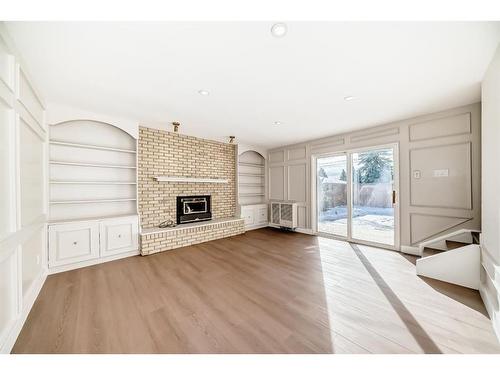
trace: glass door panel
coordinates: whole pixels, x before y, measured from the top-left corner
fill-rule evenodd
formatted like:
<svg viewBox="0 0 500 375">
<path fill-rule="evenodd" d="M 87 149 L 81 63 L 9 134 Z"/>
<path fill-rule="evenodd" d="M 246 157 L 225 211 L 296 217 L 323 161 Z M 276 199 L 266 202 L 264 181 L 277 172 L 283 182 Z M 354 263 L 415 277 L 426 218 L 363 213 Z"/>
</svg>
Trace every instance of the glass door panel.
<svg viewBox="0 0 500 375">
<path fill-rule="evenodd" d="M 348 237 L 348 186 L 347 182 L 348 178 L 347 173 L 348 170 L 346 154 L 339 154 L 326 157 L 318 158 L 316 163 L 317 183 L 317 213 L 318 231 L 325 233 L 344 237 Z"/>
<path fill-rule="evenodd" d="M 395 228 L 393 200 L 394 182 L 394 148 L 388 148 L 374 149 L 351 153 L 352 173 L 352 205 L 351 238 L 366 241 L 394 246 L 395 239 Z"/>
</svg>

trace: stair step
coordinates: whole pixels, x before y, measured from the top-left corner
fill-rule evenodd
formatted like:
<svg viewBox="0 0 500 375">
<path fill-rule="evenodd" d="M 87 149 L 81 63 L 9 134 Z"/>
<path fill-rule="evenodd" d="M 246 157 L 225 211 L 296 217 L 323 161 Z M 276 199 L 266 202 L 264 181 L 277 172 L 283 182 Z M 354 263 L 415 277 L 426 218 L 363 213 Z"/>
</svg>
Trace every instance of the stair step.
<svg viewBox="0 0 500 375">
<path fill-rule="evenodd" d="M 460 242 L 451 240 L 445 240 L 447 248 L 447 250 L 451 250 L 459 248 L 465 246 L 469 245 L 469 243 Z"/>
<path fill-rule="evenodd" d="M 440 250 L 427 247 L 425 247 L 422 254 L 421 258 L 422 258 L 438 254 L 439 254 L 446 250 Z"/>
</svg>

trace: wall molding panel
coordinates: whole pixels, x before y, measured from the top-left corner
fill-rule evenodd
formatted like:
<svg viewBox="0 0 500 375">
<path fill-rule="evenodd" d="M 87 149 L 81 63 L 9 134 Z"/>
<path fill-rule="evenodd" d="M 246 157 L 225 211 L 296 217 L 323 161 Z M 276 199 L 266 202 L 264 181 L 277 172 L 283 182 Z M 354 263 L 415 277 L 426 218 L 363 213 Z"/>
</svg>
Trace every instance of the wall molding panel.
<svg viewBox="0 0 500 375">
<path fill-rule="evenodd" d="M 452 116 L 448 116 L 429 121 L 416 123 L 409 126 L 409 141 L 419 141 L 459 135 L 469 134 L 472 132 L 471 121 L 471 112 L 465 112 L 465 113 Z"/>
<path fill-rule="evenodd" d="M 306 226 L 300 223 L 299 230 L 314 232 L 312 210 L 312 160 L 315 156 L 389 144 L 398 144 L 399 154 L 400 245 L 408 247 L 419 241 L 440 235 L 444 232 L 463 228 L 475 230 L 480 229 L 480 204 L 481 200 L 480 173 L 480 139 L 481 103 L 474 103 L 469 105 L 361 130 L 285 146 L 269 150 L 269 193 L 283 192 L 283 198 L 277 194 L 269 194 L 271 199 L 291 199 L 298 188 L 302 200 L 302 186 L 306 186 L 305 206 Z M 435 220 L 434 226 L 423 228 L 420 219 L 412 219 L 412 215 L 428 215 L 432 217 L 448 217 L 446 226 L 439 220 Z M 306 175 L 302 182 L 297 176 L 291 176 L 291 166 L 297 163 L 306 163 Z M 413 173 L 417 161 L 422 161 L 426 178 L 415 183 Z M 444 150 L 437 159 L 419 154 L 420 150 Z M 446 194 L 446 189 L 454 188 L 459 185 L 457 196 Z M 282 166 L 286 167 L 283 180 L 276 172 Z M 454 150 L 453 145 L 467 145 L 467 150 Z M 461 163 L 453 163 L 454 154 L 461 155 Z M 436 194 L 443 198 L 444 205 L 435 200 Z M 296 159 L 304 154 L 305 149 L 305 159 Z"/>
<path fill-rule="evenodd" d="M 0 142 L 0 198 L 2 205 L 0 221 L 0 304 L 0 353 L 9 353 L 45 280 L 47 273 L 47 251 L 46 247 L 47 231 L 46 224 L 47 216 L 47 137 L 44 104 L 32 86 L 26 73 L 22 69 L 19 56 L 3 25 L 0 23 L 0 60 L 8 62 L 0 74 L 0 113 L 2 124 Z"/>
<path fill-rule="evenodd" d="M 372 140 L 379 138 L 398 135 L 400 130 L 396 127 L 397 128 L 379 129 L 381 130 L 363 132 L 359 134 L 355 134 L 351 136 L 350 137 L 350 143 L 354 143 Z"/>
<path fill-rule="evenodd" d="M 469 140 L 465 142 L 449 144 L 437 145 L 410 149 L 410 177 L 411 181 L 410 186 L 410 202 L 412 206 L 440 208 L 447 209 L 461 209 L 472 210 L 472 144 Z M 440 170 L 444 170 L 451 175 L 445 177 L 456 179 L 447 183 L 442 182 L 437 186 L 432 186 L 437 184 L 427 183 L 431 191 L 427 190 L 417 189 L 418 183 L 422 180 L 431 180 L 440 181 L 431 173 Z M 426 160 L 422 161 L 416 160 L 418 154 Z M 460 172 L 462 172 L 464 181 L 457 181 L 460 177 Z M 420 176 L 417 180 L 414 174 L 418 172 Z M 461 193 L 462 197 L 456 197 L 457 192 Z M 418 192 L 419 196 L 415 196 L 414 191 Z M 451 171 L 449 165 L 455 166 Z"/>
<path fill-rule="evenodd" d="M 441 234 L 462 224 L 468 222 L 472 218 L 462 217 L 455 217 L 415 213 L 410 213 L 411 243 L 412 245 L 426 240 Z"/>
</svg>

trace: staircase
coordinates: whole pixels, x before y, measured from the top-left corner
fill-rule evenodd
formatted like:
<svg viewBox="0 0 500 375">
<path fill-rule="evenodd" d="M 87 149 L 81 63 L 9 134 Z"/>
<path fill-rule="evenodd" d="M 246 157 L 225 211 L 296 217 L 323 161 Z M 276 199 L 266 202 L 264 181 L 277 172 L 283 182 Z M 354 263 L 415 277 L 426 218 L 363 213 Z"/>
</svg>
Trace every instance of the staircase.
<svg viewBox="0 0 500 375">
<path fill-rule="evenodd" d="M 416 269 L 417 275 L 423 276 L 459 285 L 478 290 L 480 282 L 480 255 L 479 232 L 474 230 L 462 229 L 452 233 L 423 242 L 419 246 L 419 253 L 421 257 L 416 263 Z"/>
</svg>

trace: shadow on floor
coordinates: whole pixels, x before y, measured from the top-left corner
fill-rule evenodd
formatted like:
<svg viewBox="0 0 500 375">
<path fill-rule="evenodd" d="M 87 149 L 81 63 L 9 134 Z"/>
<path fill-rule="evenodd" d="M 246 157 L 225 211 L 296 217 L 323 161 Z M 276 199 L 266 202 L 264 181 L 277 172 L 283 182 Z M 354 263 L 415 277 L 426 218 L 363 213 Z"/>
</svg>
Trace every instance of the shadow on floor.
<svg viewBox="0 0 500 375">
<path fill-rule="evenodd" d="M 419 278 L 432 288 L 438 292 L 480 313 L 486 317 L 489 317 L 482 300 L 478 291 L 472 289 L 457 285 L 434 279 L 417 275 Z M 414 266 L 416 262 L 419 257 L 412 255 L 401 253 L 399 254 Z"/>
<path fill-rule="evenodd" d="M 417 276 L 432 288 L 438 292 L 445 295 L 450 298 L 480 313 L 489 319 L 489 316 L 486 310 L 483 302 L 478 291 L 468 288 L 438 280 L 437 280 L 422 276 Z"/>
<path fill-rule="evenodd" d="M 438 354 L 442 353 L 441 351 L 431 338 L 389 286 L 356 244 L 350 243 L 350 245 L 354 252 L 389 302 L 407 328 L 422 349 L 427 354 Z"/>
</svg>

